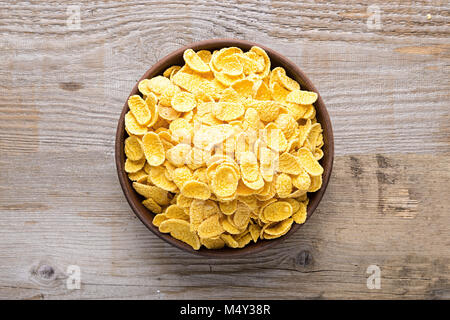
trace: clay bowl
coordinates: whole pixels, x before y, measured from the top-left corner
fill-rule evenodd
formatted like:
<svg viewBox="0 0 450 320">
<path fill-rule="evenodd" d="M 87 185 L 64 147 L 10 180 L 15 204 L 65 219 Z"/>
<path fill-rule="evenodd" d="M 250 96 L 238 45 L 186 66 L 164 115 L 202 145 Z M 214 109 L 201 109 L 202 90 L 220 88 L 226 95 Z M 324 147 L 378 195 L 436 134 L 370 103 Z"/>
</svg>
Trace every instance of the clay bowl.
<svg viewBox="0 0 450 320">
<path fill-rule="evenodd" d="M 132 187 L 132 183 L 128 178 L 124 168 L 125 157 L 124 152 L 124 141 L 128 136 L 124 128 L 124 116 L 129 110 L 127 102 L 125 102 L 117 127 L 115 147 L 115 159 L 119 180 L 125 196 L 129 204 L 136 215 L 145 225 L 149 229 L 159 237 L 174 246 L 188 252 L 206 257 L 223 258 L 240 257 L 259 252 L 279 244 L 297 231 L 302 225 L 294 224 L 287 234 L 277 239 L 271 240 L 263 240 L 256 243 L 252 242 L 244 248 L 238 249 L 225 248 L 217 250 L 210 250 L 203 247 L 199 251 L 194 250 L 188 245 L 173 238 L 169 234 L 161 233 L 152 223 L 154 214 L 141 204 L 142 198 Z M 281 54 L 267 47 L 249 41 L 230 39 L 214 39 L 194 43 L 173 52 L 162 59 L 150 68 L 139 81 L 159 75 L 167 68 L 173 65 L 184 65 L 183 53 L 186 49 L 191 48 L 196 51 L 204 49 L 211 51 L 225 47 L 236 46 L 246 51 L 255 45 L 265 49 L 271 60 L 271 69 L 280 66 L 284 68 L 289 76 L 299 82 L 303 90 L 318 92 L 312 83 L 299 67 Z M 325 105 L 320 95 L 315 105 L 317 118 L 323 128 L 324 144 L 323 148 L 324 156 L 320 161 L 324 169 L 322 188 L 316 192 L 308 194 L 310 201 L 307 209 L 309 220 L 322 198 L 328 185 L 332 169 L 334 154 L 334 142 L 331 122 Z M 129 95 L 139 94 L 138 89 L 138 82 Z"/>
</svg>

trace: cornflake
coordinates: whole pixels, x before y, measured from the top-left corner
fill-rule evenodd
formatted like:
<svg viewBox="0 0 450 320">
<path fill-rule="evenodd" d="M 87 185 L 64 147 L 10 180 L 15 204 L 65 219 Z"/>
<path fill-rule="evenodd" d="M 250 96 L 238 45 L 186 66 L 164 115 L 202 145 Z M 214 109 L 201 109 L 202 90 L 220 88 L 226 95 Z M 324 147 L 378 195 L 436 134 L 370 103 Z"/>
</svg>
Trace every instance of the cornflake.
<svg viewBox="0 0 450 320">
<path fill-rule="evenodd" d="M 163 233 L 167 233 L 197 250 L 203 247 L 213 250 L 225 247 L 241 248 L 253 242 L 278 238 L 286 234 L 294 223 L 301 224 L 307 220 L 308 192 L 315 192 L 321 188 L 323 169 L 319 162 L 323 155 L 324 140 L 322 126 L 317 120 L 315 105 L 319 94 L 306 90 L 281 67 L 271 68 L 270 58 L 262 48 L 254 47 L 246 52 L 236 46 L 213 51 L 187 49 L 183 55 L 185 65 L 167 67 L 161 75 L 140 81 L 138 87 L 139 93 L 128 98 L 129 111 L 125 116 L 125 129 L 128 134 L 124 144 L 125 168 L 133 187 L 142 198 L 142 204 L 154 214 L 153 223 Z"/>
</svg>

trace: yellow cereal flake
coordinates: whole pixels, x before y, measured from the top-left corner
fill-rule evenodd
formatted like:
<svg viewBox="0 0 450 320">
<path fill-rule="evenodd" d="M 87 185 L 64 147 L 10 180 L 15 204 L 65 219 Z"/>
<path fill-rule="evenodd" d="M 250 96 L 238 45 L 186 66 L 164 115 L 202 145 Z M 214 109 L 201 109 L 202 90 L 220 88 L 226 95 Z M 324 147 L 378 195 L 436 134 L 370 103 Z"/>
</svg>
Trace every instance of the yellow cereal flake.
<svg viewBox="0 0 450 320">
<path fill-rule="evenodd" d="M 279 115 L 275 122 L 275 123 L 279 129 L 280 128 L 287 139 L 291 138 L 291 137 L 295 136 L 296 130 L 298 126 L 298 124 L 294 118 L 290 113 L 284 113 Z"/>
<path fill-rule="evenodd" d="M 131 112 L 128 112 L 125 116 L 125 128 L 128 133 L 134 135 L 141 136 L 139 135 L 144 135 L 148 130 L 148 128 L 139 124 L 136 119 Z"/>
<path fill-rule="evenodd" d="M 322 184 L 322 175 L 317 175 L 319 176 L 311 176 L 311 183 L 309 189 L 308 187 L 308 192 L 315 192 L 320 189 L 320 188 Z"/>
<path fill-rule="evenodd" d="M 252 96 L 253 92 L 253 90 L 254 82 L 248 79 L 241 79 L 243 80 L 238 80 L 232 84 L 231 88 L 233 88 L 237 93 L 241 99 L 246 98 Z"/>
<path fill-rule="evenodd" d="M 264 78 L 268 76 L 270 71 L 271 63 L 270 59 L 267 54 L 262 48 L 255 46 L 253 46 L 249 51 L 255 54 L 256 54 L 256 58 L 259 63 L 263 65 L 263 69 L 261 72 L 257 73 L 261 78 Z"/>
<path fill-rule="evenodd" d="M 194 95 L 190 93 L 186 92 L 179 92 L 173 97 L 171 102 L 173 109 L 179 112 L 186 112 L 190 111 L 195 108 L 197 103 Z"/>
<path fill-rule="evenodd" d="M 288 198 L 293 198 L 298 199 L 300 197 L 304 196 L 306 193 L 306 191 L 302 190 L 297 190 L 295 191 L 288 196 Z"/>
<path fill-rule="evenodd" d="M 290 102 L 285 102 L 284 101 L 283 106 L 288 113 L 297 121 L 301 119 L 305 114 L 308 109 L 308 106 L 306 105 L 302 105 Z"/>
<path fill-rule="evenodd" d="M 183 187 L 186 182 L 194 180 L 194 176 L 192 171 L 189 167 L 185 166 L 175 168 L 173 172 L 173 181 L 177 186 L 180 190 Z"/>
<path fill-rule="evenodd" d="M 168 161 L 166 161 L 163 163 L 164 169 L 165 167 L 165 171 L 164 173 L 166 177 L 169 181 L 173 181 L 173 177 L 176 167 Z"/>
<path fill-rule="evenodd" d="M 311 184 L 311 178 L 307 172 L 302 168 L 302 169 L 299 174 L 295 175 L 292 180 L 292 184 L 299 190 L 308 190 Z"/>
<path fill-rule="evenodd" d="M 205 166 L 207 162 L 211 157 L 211 150 L 209 149 L 202 149 L 194 147 L 195 148 L 192 148 L 189 156 L 189 160 L 191 165 L 197 166 L 196 170 L 201 168 L 204 164 Z M 206 167 L 201 169 L 206 170 Z"/>
<path fill-rule="evenodd" d="M 254 130 L 258 129 L 261 123 L 259 115 L 256 109 L 249 107 L 246 111 L 244 117 L 245 120 L 250 128 Z"/>
<path fill-rule="evenodd" d="M 243 65 L 241 64 L 239 59 L 233 54 L 233 55 L 228 56 L 223 58 L 221 62 L 221 72 L 229 76 L 238 76 L 242 74 L 243 72 Z"/>
<path fill-rule="evenodd" d="M 251 224 L 249 227 L 250 237 L 251 235 L 252 240 L 256 243 L 259 238 L 261 230 L 261 227 L 259 225 L 255 224 Z"/>
<path fill-rule="evenodd" d="M 197 87 L 195 91 L 196 97 L 200 97 L 202 101 L 207 102 L 213 102 L 219 98 L 223 89 L 220 89 L 214 82 L 206 81 L 201 83 L 200 83 L 198 89 Z"/>
<path fill-rule="evenodd" d="M 177 111 L 173 108 L 160 105 L 158 107 L 158 113 L 159 117 L 163 119 L 168 121 L 172 121 L 180 117 L 181 113 Z"/>
<path fill-rule="evenodd" d="M 259 176 L 259 170 L 257 158 L 253 152 L 242 152 L 240 155 L 240 168 L 243 179 L 244 178 L 248 181 L 252 182 L 257 180 Z"/>
<path fill-rule="evenodd" d="M 315 159 L 318 161 L 324 156 L 323 150 L 319 148 L 315 148 L 314 152 L 313 154 Z"/>
<path fill-rule="evenodd" d="M 237 207 L 237 201 L 235 198 L 235 200 L 220 202 L 219 203 L 219 207 L 222 213 L 226 215 L 231 215 L 236 211 Z"/>
<path fill-rule="evenodd" d="M 221 92 L 219 102 L 227 102 L 240 103 L 242 98 L 238 93 L 238 92 L 231 87 L 229 88 L 227 88 Z"/>
<path fill-rule="evenodd" d="M 275 171 L 278 170 L 279 162 L 279 157 L 278 152 L 275 152 L 268 148 L 263 146 L 259 149 L 260 163 L 260 171 L 264 180 L 268 181 L 272 181 Z"/>
<path fill-rule="evenodd" d="M 148 86 L 149 80 L 150 79 L 144 79 L 139 82 L 138 87 L 139 93 L 140 91 L 143 95 L 148 96 L 151 92 Z"/>
<path fill-rule="evenodd" d="M 259 209 L 259 205 L 258 201 L 255 196 L 251 195 L 252 196 L 238 196 L 238 200 L 243 203 L 252 211 L 258 211 Z"/>
<path fill-rule="evenodd" d="M 270 124 L 265 127 L 264 137 L 268 147 L 276 152 L 282 153 L 283 152 L 287 149 L 288 144 L 286 139 L 281 129 L 280 129 L 273 123 Z"/>
<path fill-rule="evenodd" d="M 261 120 L 265 122 L 269 122 L 274 121 L 278 117 L 280 109 L 280 105 L 278 102 L 274 101 L 264 100 L 266 101 L 257 100 L 253 100 L 248 102 L 248 107 L 254 108 L 258 113 Z"/>
<path fill-rule="evenodd" d="M 284 220 L 273 225 L 265 229 L 264 232 L 265 234 L 273 236 L 282 235 L 288 232 L 291 227 L 294 220 L 293 218 L 289 218 L 285 220 Z"/>
<path fill-rule="evenodd" d="M 246 246 L 247 244 L 251 242 L 252 238 L 252 237 L 249 232 L 247 232 L 237 237 L 236 241 L 238 242 L 238 248 L 242 248 Z"/>
<path fill-rule="evenodd" d="M 290 203 L 292 207 L 292 210 L 295 214 L 300 208 L 300 202 L 295 199 L 291 198 L 287 198 L 283 200 L 286 201 Z"/>
<path fill-rule="evenodd" d="M 161 95 L 167 87 L 171 84 L 170 80 L 163 76 L 157 76 L 149 80 L 148 84 L 147 82 L 147 87 L 154 93 L 157 95 Z"/>
<path fill-rule="evenodd" d="M 184 210 L 183 208 L 175 204 L 173 204 L 169 206 L 164 210 L 164 213 L 168 219 L 179 219 L 189 221 L 190 217 L 189 216 Z"/>
<path fill-rule="evenodd" d="M 255 193 L 255 190 L 250 188 L 246 186 L 242 179 L 238 181 L 238 185 L 236 191 L 236 195 L 239 196 L 246 196 L 251 195 Z"/>
<path fill-rule="evenodd" d="M 220 71 L 221 71 L 228 62 L 227 58 L 232 56 L 235 54 L 239 54 L 243 53 L 241 49 L 236 47 L 231 47 L 227 48 L 224 48 L 219 51 L 215 54 L 213 54 L 212 58 L 211 63 L 215 70 Z"/>
<path fill-rule="evenodd" d="M 156 214 L 153 219 L 152 221 L 153 225 L 156 225 L 154 226 L 159 227 L 162 222 L 168 219 L 164 214 L 160 213 L 161 214 Z"/>
<path fill-rule="evenodd" d="M 190 231 L 189 222 L 179 219 L 168 219 L 160 223 L 159 231 L 165 233 L 170 233 L 172 237 L 188 244 L 195 250 L 199 250 L 201 245 L 200 240 L 198 236 L 195 232 Z"/>
<path fill-rule="evenodd" d="M 287 101 L 287 97 L 289 94 L 291 92 L 284 87 L 278 82 L 275 82 L 271 88 L 271 94 L 274 100 L 280 103 L 284 103 Z"/>
<path fill-rule="evenodd" d="M 182 188 L 180 190 L 183 195 L 187 197 L 192 198 L 203 200 L 209 199 L 211 195 L 211 192 L 207 184 L 197 181 L 193 180 L 185 183 L 184 184 Z"/>
<path fill-rule="evenodd" d="M 238 202 L 236 211 L 234 213 L 231 217 L 234 225 L 235 226 L 240 229 L 246 229 L 247 225 L 248 224 L 250 220 L 250 216 L 251 212 L 249 207 L 243 203 L 239 202 Z"/>
<path fill-rule="evenodd" d="M 270 204 L 266 207 L 264 208 L 263 215 L 264 219 L 265 219 L 272 222 L 278 222 L 284 220 L 288 218 L 293 214 L 292 209 L 292 207 L 290 203 L 286 201 L 277 201 L 275 202 Z"/>
<path fill-rule="evenodd" d="M 192 139 L 193 131 L 194 131 L 191 124 L 190 124 L 189 120 L 183 118 L 179 118 L 172 121 L 169 126 L 169 130 L 174 141 L 175 141 L 175 145 L 178 142 L 184 144 L 190 144 Z"/>
<path fill-rule="evenodd" d="M 299 159 L 301 164 L 307 173 L 308 173 L 312 176 L 321 176 L 323 172 L 323 168 L 319 163 L 314 157 L 314 156 L 310 150 L 306 148 L 302 148 L 297 151 L 297 156 Z"/>
<path fill-rule="evenodd" d="M 155 124 L 158 120 L 159 115 L 158 110 L 157 102 L 157 98 L 151 91 L 147 96 L 145 102 L 150 111 L 151 119 L 149 123 L 147 125 L 149 128 L 155 125 Z"/>
<path fill-rule="evenodd" d="M 261 72 L 264 67 L 263 65 L 262 65 L 257 61 L 244 54 L 240 53 L 235 53 L 232 55 L 237 58 L 239 62 L 242 66 L 244 74 L 247 75 L 255 74 L 256 73 Z"/>
<path fill-rule="evenodd" d="M 170 192 L 174 192 L 178 189 L 176 185 L 173 181 L 169 180 L 166 174 L 167 170 L 167 169 L 162 166 L 158 166 L 156 167 L 152 167 L 149 174 L 149 181 L 156 186 L 162 189 Z"/>
<path fill-rule="evenodd" d="M 241 229 L 237 228 L 229 218 L 222 218 L 221 221 L 222 229 L 223 227 L 224 231 L 232 235 L 236 235 L 241 233 L 244 231 Z"/>
<path fill-rule="evenodd" d="M 213 105 L 213 109 L 212 110 L 215 117 L 220 120 L 225 121 L 230 121 L 236 119 L 240 117 L 244 114 L 245 110 L 244 106 L 240 103 L 232 102 L 218 102 Z"/>
<path fill-rule="evenodd" d="M 189 211 L 190 219 L 190 227 L 192 231 L 197 231 L 200 224 L 206 219 L 211 216 L 220 213 L 217 204 L 212 200 L 205 200 L 207 201 L 197 199 L 193 199 L 190 205 Z"/>
<path fill-rule="evenodd" d="M 225 242 L 219 237 L 217 238 L 200 238 L 200 240 L 201 244 L 205 246 L 208 249 L 220 249 L 224 247 L 225 246 Z"/>
<path fill-rule="evenodd" d="M 206 126 L 207 125 L 201 126 L 197 131 L 196 129 L 194 133 L 193 142 L 194 146 L 200 149 L 206 150 L 211 148 L 211 146 L 218 144 L 229 138 L 234 132 L 233 126 L 226 124 L 222 125 Z"/>
<path fill-rule="evenodd" d="M 222 234 L 220 237 L 228 247 L 233 248 L 237 248 L 239 247 L 239 243 L 234 239 L 232 235 L 228 234 Z"/>
<path fill-rule="evenodd" d="M 298 141 L 299 146 L 303 146 L 311 130 L 312 126 L 311 120 L 309 119 L 307 119 L 302 121 L 298 128 L 298 132 L 297 137 L 298 135 L 299 143 Z"/>
<path fill-rule="evenodd" d="M 199 236 L 202 238 L 211 238 L 216 237 L 220 235 L 224 232 L 224 230 L 220 222 L 220 214 L 216 214 L 209 217 L 202 222 L 199 226 L 197 231 Z"/>
<path fill-rule="evenodd" d="M 143 196 L 148 199 L 149 198 L 153 199 L 156 203 L 162 206 L 169 204 L 170 200 L 168 194 L 168 192 L 158 187 L 145 184 L 136 182 L 133 183 L 133 188 L 135 189 L 137 193 Z"/>
<path fill-rule="evenodd" d="M 168 126 L 168 121 L 160 117 L 158 117 L 156 123 L 151 126 L 153 130 L 157 130 L 166 126 Z M 159 110 L 158 111 L 159 113 Z"/>
<path fill-rule="evenodd" d="M 189 68 L 184 68 L 184 67 L 176 73 L 172 78 L 172 82 L 181 88 L 191 93 L 195 93 L 198 89 L 202 83 L 209 81 L 207 77 L 195 72 Z"/>
<path fill-rule="evenodd" d="M 304 202 L 300 202 L 299 204 L 299 208 L 295 212 L 292 217 L 297 224 L 302 224 L 306 221 L 307 215 L 307 207 L 305 203 Z"/>
<path fill-rule="evenodd" d="M 302 117 L 302 118 L 309 119 L 314 119 L 316 115 L 316 110 L 313 105 L 301 105 L 306 108 L 305 112 Z"/>
<path fill-rule="evenodd" d="M 247 187 L 253 190 L 258 191 L 262 188 L 264 187 L 264 178 L 263 180 L 262 175 L 258 175 L 258 178 L 254 181 L 249 181 L 243 177 L 241 177 L 242 180 L 246 187 Z"/>
<path fill-rule="evenodd" d="M 222 85 L 226 87 L 232 86 L 235 82 L 244 78 L 244 76 L 243 74 L 236 76 L 229 75 L 222 72 L 215 72 L 214 75 L 216 80 Z"/>
<path fill-rule="evenodd" d="M 142 147 L 144 152 L 145 158 L 151 166 L 159 166 L 164 162 L 165 158 L 165 153 L 163 145 L 157 133 L 151 132 L 147 132 L 144 136 L 142 140 Z"/>
<path fill-rule="evenodd" d="M 201 50 L 197 52 L 197 54 L 201 59 L 204 63 L 209 64 L 211 60 L 212 56 L 212 53 L 208 50 Z"/>
<path fill-rule="evenodd" d="M 276 177 L 275 187 L 276 191 L 279 197 L 281 198 L 285 198 L 289 196 L 291 194 L 292 190 L 292 180 L 290 176 L 284 173 L 281 174 Z"/>
<path fill-rule="evenodd" d="M 258 190 L 258 192 L 256 196 L 257 199 L 261 201 L 266 201 L 264 200 L 270 199 L 274 197 L 276 193 L 275 185 L 273 179 L 271 181 L 267 181 L 262 189 Z"/>
<path fill-rule="evenodd" d="M 191 202 L 192 204 L 193 199 L 191 198 L 186 197 L 181 194 L 177 194 L 176 200 L 176 204 L 179 206 L 183 208 L 190 208 Z"/>
<path fill-rule="evenodd" d="M 159 104 L 163 106 L 170 107 L 172 106 L 172 100 L 175 95 L 181 91 L 181 90 L 178 86 L 171 84 L 170 84 L 159 97 Z"/>
<path fill-rule="evenodd" d="M 208 65 L 208 64 L 203 61 L 200 56 L 191 49 L 187 49 L 186 51 L 185 49 L 183 56 L 184 60 L 189 67 L 193 70 L 197 72 L 203 73 L 211 71 Z"/>
<path fill-rule="evenodd" d="M 287 101 L 298 104 L 307 105 L 311 105 L 316 102 L 316 101 L 318 97 L 317 93 L 309 91 L 297 90 L 295 90 L 290 92 L 286 98 Z"/>
<path fill-rule="evenodd" d="M 131 136 L 126 139 L 125 140 L 125 145 L 124 149 L 126 157 L 130 160 L 136 161 L 141 159 L 145 156 L 142 149 L 140 140 L 135 136 Z"/>
<path fill-rule="evenodd" d="M 229 197 L 236 193 L 238 182 L 238 177 L 235 171 L 230 166 L 226 165 L 219 165 L 217 168 L 212 180 L 211 184 L 213 192 L 219 197 L 224 198 Z"/>
<path fill-rule="evenodd" d="M 285 69 L 281 67 L 277 67 L 272 70 L 270 79 L 271 87 L 274 83 L 278 83 L 280 84 L 289 91 L 298 90 L 300 89 L 300 85 L 294 80 L 287 76 L 286 73 Z"/>
<path fill-rule="evenodd" d="M 175 65 L 168 68 L 163 72 L 163 76 L 170 79 L 171 75 L 172 76 L 181 69 L 181 66 L 180 66 Z"/>
<path fill-rule="evenodd" d="M 130 109 L 130 111 L 134 116 L 136 120 L 139 124 L 143 126 L 148 124 L 150 122 L 151 118 L 151 114 L 149 109 L 145 101 L 138 95 L 134 95 L 129 97 L 128 101 L 128 105 Z"/>
<path fill-rule="evenodd" d="M 307 139 L 310 141 L 311 145 L 311 151 L 314 151 L 316 147 L 318 138 L 321 133 L 322 133 L 322 129 L 320 123 L 314 123 L 311 127 L 311 129 L 308 134 Z"/>
<path fill-rule="evenodd" d="M 133 173 L 129 173 L 128 176 L 131 181 L 141 182 L 142 181 L 147 181 L 148 175 L 143 169 L 142 169 L 138 171 Z"/>
<path fill-rule="evenodd" d="M 295 175 L 297 175 L 302 172 L 302 163 L 301 163 L 299 158 L 292 154 L 287 152 L 285 152 L 279 156 L 279 168 L 278 168 L 280 172 Z"/>
<path fill-rule="evenodd" d="M 207 169 L 203 167 L 201 167 L 196 169 L 195 169 L 193 173 L 193 178 L 198 181 L 208 184 L 209 182 L 208 178 L 206 173 Z"/>
<path fill-rule="evenodd" d="M 184 165 L 189 163 L 189 157 L 191 150 L 191 146 L 187 144 L 178 144 L 166 151 L 166 159 L 172 164 L 177 167 L 180 167 Z"/>
<path fill-rule="evenodd" d="M 151 198 L 150 198 L 143 201 L 142 202 L 143 205 L 152 212 L 156 214 L 160 213 L 162 212 L 162 208 Z"/>
<path fill-rule="evenodd" d="M 160 128 L 154 132 L 157 133 L 161 141 L 164 145 L 164 141 L 165 143 L 166 141 L 171 148 L 175 146 L 178 142 L 172 135 L 172 133 L 171 131 L 166 129 L 167 128 Z"/>
<path fill-rule="evenodd" d="M 125 162 L 125 171 L 128 173 L 135 173 L 142 169 L 144 167 L 145 163 L 145 159 L 143 158 L 139 160 L 133 161 L 128 158 Z"/>
<path fill-rule="evenodd" d="M 255 84 L 254 91 L 253 95 L 254 99 L 259 100 L 264 100 L 268 101 L 272 100 L 272 94 L 266 83 L 261 80 L 257 80 L 259 81 Z M 256 90 L 255 88 L 256 86 Z"/>
</svg>

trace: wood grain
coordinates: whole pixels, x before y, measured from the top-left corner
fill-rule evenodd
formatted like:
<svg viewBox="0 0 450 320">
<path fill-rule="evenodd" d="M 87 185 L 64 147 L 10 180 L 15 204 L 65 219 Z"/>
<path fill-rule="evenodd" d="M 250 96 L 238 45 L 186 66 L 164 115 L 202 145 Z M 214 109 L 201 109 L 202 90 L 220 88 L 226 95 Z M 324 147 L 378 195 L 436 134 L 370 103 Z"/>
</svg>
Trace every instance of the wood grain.
<svg viewBox="0 0 450 320">
<path fill-rule="evenodd" d="M 449 112 L 450 8 L 447 1 L 379 1 L 381 30 L 369 30 L 366 24 L 370 1 L 226 1 L 180 1 L 80 1 L 81 30 L 69 30 L 66 25 L 68 5 L 57 1 L 0 1 L 0 244 L 0 298 L 43 299 L 150 298 L 241 298 L 310 299 L 315 298 L 450 299 L 450 201 L 446 195 L 450 178 L 450 116 Z M 173 50 L 193 41 L 219 37 L 240 38 L 255 41 L 275 49 L 289 57 L 302 68 L 320 91 L 332 118 L 335 137 L 336 160 L 329 188 L 316 213 L 304 228 L 283 244 L 255 256 L 231 260 L 207 259 L 193 256 L 171 247 L 152 234 L 135 218 L 123 197 L 115 172 L 113 149 L 115 129 L 123 103 L 136 80 L 155 62 Z M 81 290 L 66 289 L 68 265 L 80 265 L 82 274 Z M 366 269 L 371 263 L 381 267 L 381 290 L 368 290 Z"/>
</svg>

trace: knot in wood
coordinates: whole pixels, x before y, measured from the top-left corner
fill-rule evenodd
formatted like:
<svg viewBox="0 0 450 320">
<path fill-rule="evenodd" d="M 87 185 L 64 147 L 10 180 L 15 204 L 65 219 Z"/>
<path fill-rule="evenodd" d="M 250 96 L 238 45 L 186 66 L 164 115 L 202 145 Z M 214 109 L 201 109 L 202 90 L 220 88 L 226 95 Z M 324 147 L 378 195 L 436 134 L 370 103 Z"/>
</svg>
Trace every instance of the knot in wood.
<svg viewBox="0 0 450 320">
<path fill-rule="evenodd" d="M 51 279 L 55 276 L 55 272 L 54 268 L 48 265 L 45 264 L 40 266 L 39 267 L 37 271 L 38 276 L 42 278 L 47 280 Z"/>
<path fill-rule="evenodd" d="M 296 260 L 296 264 L 300 266 L 305 267 L 311 264 L 312 262 L 312 254 L 307 250 L 303 250 L 297 255 Z"/>
</svg>

